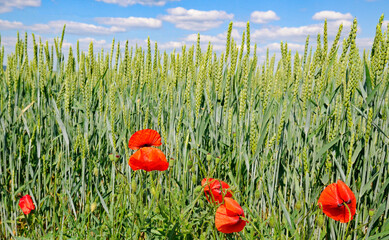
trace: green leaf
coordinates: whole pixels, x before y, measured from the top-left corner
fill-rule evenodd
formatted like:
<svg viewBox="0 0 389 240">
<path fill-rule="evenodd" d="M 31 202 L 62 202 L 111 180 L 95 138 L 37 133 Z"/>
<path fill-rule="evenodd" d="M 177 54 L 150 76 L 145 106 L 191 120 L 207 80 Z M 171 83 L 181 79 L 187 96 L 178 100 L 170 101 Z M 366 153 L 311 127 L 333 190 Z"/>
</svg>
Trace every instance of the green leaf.
<svg viewBox="0 0 389 240">
<path fill-rule="evenodd" d="M 286 219 L 288 223 L 290 228 L 289 229 L 291 233 L 291 235 L 293 235 L 295 230 L 294 222 L 292 222 L 291 217 L 285 206 L 283 197 L 282 196 L 278 191 L 278 197 L 279 201 L 278 201 L 280 205 Z"/>
<path fill-rule="evenodd" d="M 330 142 L 326 144 L 319 150 L 315 156 L 315 160 L 319 159 L 322 155 L 326 152 L 339 141 L 341 136 L 339 136 L 337 137 Z"/>
<path fill-rule="evenodd" d="M 56 104 L 55 100 L 52 97 L 53 108 L 54 106 L 56 120 L 60 127 L 64 138 L 64 140 L 68 148 L 70 143 L 68 134 L 66 130 L 66 128 L 62 120 L 61 119 L 59 111 Z"/>
<path fill-rule="evenodd" d="M 367 95 L 370 96 L 370 93 L 371 95 L 373 89 L 372 88 L 372 82 L 371 80 L 369 68 L 366 62 L 364 62 L 365 72 L 365 86 L 367 91 Z"/>
</svg>

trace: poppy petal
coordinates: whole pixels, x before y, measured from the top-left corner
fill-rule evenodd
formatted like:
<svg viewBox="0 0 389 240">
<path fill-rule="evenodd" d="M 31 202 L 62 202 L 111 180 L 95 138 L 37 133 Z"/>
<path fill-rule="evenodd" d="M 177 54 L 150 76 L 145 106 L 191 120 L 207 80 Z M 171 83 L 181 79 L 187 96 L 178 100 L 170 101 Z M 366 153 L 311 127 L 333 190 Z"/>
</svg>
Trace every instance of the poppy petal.
<svg viewBox="0 0 389 240">
<path fill-rule="evenodd" d="M 320 207 L 323 206 L 330 206 L 336 208 L 338 205 L 343 203 L 342 199 L 339 198 L 338 194 L 337 185 L 336 183 L 332 183 L 323 190 L 319 198 L 319 199 L 318 203 Z"/>
<path fill-rule="evenodd" d="M 323 213 L 329 217 L 337 221 L 342 221 L 340 220 L 344 219 L 345 210 L 345 206 L 341 205 L 343 206 L 338 207 L 334 207 L 327 205 L 325 206 L 323 206 L 322 211 L 323 209 Z"/>
<path fill-rule="evenodd" d="M 136 152 L 130 157 L 129 162 L 130 167 L 135 171 L 141 169 L 142 169 L 146 171 L 154 171 L 152 170 L 164 171 L 168 169 L 169 164 L 166 159 L 166 157 L 162 151 L 156 148 L 148 147 L 143 147 Z"/>
<path fill-rule="evenodd" d="M 345 183 L 338 179 L 337 183 L 333 183 L 326 187 L 321 194 L 318 201 L 318 205 L 327 216 L 337 221 L 344 223 L 348 222 L 353 219 L 356 209 L 356 202 L 354 193 L 351 190 Z"/>
<path fill-rule="evenodd" d="M 343 201 L 346 202 L 350 201 L 355 200 L 355 196 L 353 192 L 351 190 L 343 181 L 339 180 L 337 182 L 338 189 L 338 194 Z"/>
<path fill-rule="evenodd" d="M 21 208 L 24 214 L 28 214 L 33 210 L 35 209 L 35 206 L 30 195 L 26 194 L 28 195 L 23 196 L 19 201 L 19 205 Z"/>
<path fill-rule="evenodd" d="M 354 194 L 351 190 L 343 181 L 339 180 L 337 181 L 338 189 L 338 193 L 340 197 L 347 205 L 347 206 L 348 207 L 344 206 L 345 215 L 344 213 L 344 218 L 341 220 L 339 221 L 343 222 L 347 222 L 353 219 L 354 214 L 355 216 L 356 208 L 356 199 Z M 351 213 L 351 217 L 350 219 L 350 215 Z"/>
<path fill-rule="evenodd" d="M 232 197 L 232 194 L 230 190 L 227 190 L 231 187 L 226 183 L 217 179 L 209 178 L 204 178 L 202 181 L 202 185 L 204 188 L 204 192 L 207 199 L 210 203 L 219 203 L 223 202 L 223 197 Z"/>
<path fill-rule="evenodd" d="M 236 201 L 230 198 L 225 198 L 225 204 L 220 206 L 219 207 L 216 212 L 215 217 L 215 224 L 218 231 L 225 233 L 229 233 L 238 232 L 242 231 L 246 224 L 246 222 L 239 217 L 244 215 L 243 214 L 243 210 Z M 236 214 L 236 212 L 242 213 L 240 214 Z"/>
<path fill-rule="evenodd" d="M 224 199 L 227 210 L 229 212 L 236 215 L 240 216 L 244 216 L 244 213 L 242 208 L 237 201 L 233 200 L 232 198 L 226 197 Z"/>
<path fill-rule="evenodd" d="M 203 187 L 206 183 L 210 183 L 215 179 L 211 178 L 205 178 L 201 181 L 201 184 Z M 208 187 L 208 184 L 207 185 Z"/>
<path fill-rule="evenodd" d="M 136 150 L 143 147 L 158 146 L 159 146 L 163 143 L 161 143 L 161 138 L 160 134 L 156 131 L 151 129 L 144 129 L 136 132 L 132 135 L 129 141 L 128 145 L 130 149 L 135 150 Z"/>
</svg>

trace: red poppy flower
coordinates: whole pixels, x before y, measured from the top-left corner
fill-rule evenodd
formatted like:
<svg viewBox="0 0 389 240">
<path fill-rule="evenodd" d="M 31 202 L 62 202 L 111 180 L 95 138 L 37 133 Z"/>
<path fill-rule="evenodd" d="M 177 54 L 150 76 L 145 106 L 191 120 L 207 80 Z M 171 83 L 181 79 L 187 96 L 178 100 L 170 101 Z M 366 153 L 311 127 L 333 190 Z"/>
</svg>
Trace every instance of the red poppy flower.
<svg viewBox="0 0 389 240">
<path fill-rule="evenodd" d="M 354 194 L 346 184 L 342 181 L 338 179 L 337 183 L 333 183 L 326 187 L 321 194 L 318 201 L 318 205 L 327 216 L 337 221 L 344 223 L 346 223 L 352 220 L 355 214 L 356 210 L 356 199 Z"/>
<path fill-rule="evenodd" d="M 19 203 L 20 208 L 22 209 L 23 213 L 27 215 L 28 214 L 33 210 L 35 209 L 35 207 L 30 195 L 26 195 L 20 198 Z"/>
<path fill-rule="evenodd" d="M 135 171 L 136 170 L 142 169 L 146 171 L 151 171 L 155 170 L 162 171 L 168 170 L 167 169 L 169 165 L 163 152 L 160 150 L 156 148 L 148 147 L 142 147 L 130 157 L 129 162 L 130 167 Z"/>
<path fill-rule="evenodd" d="M 130 149 L 135 150 L 142 148 L 142 147 L 159 146 L 163 143 L 161 143 L 161 138 L 160 134 L 156 131 L 151 129 L 144 129 L 136 132 L 132 135 L 129 141 L 128 145 Z"/>
<path fill-rule="evenodd" d="M 234 200 L 231 198 L 227 197 L 225 198 L 224 199 L 224 204 L 220 206 L 219 207 L 216 212 L 215 219 L 215 224 L 218 231 L 225 233 L 229 233 L 238 232 L 242 231 L 246 224 L 246 223 L 247 222 L 240 218 L 245 216 L 243 210 L 239 204 Z"/>
<path fill-rule="evenodd" d="M 223 202 L 223 196 L 226 197 L 232 197 L 232 193 L 228 190 L 230 187 L 228 184 L 222 181 L 216 179 L 210 178 L 204 178 L 201 183 L 201 184 L 204 188 L 204 192 L 207 199 L 210 203 L 214 202 L 219 203 Z"/>
</svg>

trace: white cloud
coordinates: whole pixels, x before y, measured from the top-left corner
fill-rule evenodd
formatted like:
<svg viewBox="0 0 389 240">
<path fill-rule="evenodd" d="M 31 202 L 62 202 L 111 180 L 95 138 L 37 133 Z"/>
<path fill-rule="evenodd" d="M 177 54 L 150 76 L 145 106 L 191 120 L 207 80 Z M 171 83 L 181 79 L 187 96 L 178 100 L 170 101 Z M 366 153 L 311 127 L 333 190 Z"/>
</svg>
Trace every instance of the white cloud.
<svg viewBox="0 0 389 240">
<path fill-rule="evenodd" d="M 208 42 L 211 42 L 213 44 L 226 44 L 227 32 L 223 32 L 225 33 L 221 33 L 214 36 L 210 35 L 200 35 L 200 42 L 208 44 Z M 189 35 L 183 39 L 186 42 L 194 43 L 197 42 L 197 34 L 191 34 Z M 241 38 L 240 34 L 239 33 L 236 29 L 233 29 L 231 33 L 231 36 L 236 40 Z"/>
<path fill-rule="evenodd" d="M 218 35 L 207 35 L 201 34 L 200 37 L 201 48 L 206 50 L 209 42 L 211 42 L 214 51 L 224 51 L 226 46 L 227 32 L 226 30 L 225 32 L 217 34 Z M 182 43 L 188 45 L 196 44 L 197 40 L 197 34 L 190 34 L 186 36 L 186 37 L 182 39 Z M 235 39 L 236 43 L 240 38 L 241 40 L 241 35 L 236 29 L 232 29 L 231 36 L 231 37 Z"/>
<path fill-rule="evenodd" d="M 252 32 L 251 37 L 256 40 L 272 39 L 276 39 L 287 40 L 287 39 L 294 40 L 298 39 L 299 40 L 305 39 L 307 35 L 315 35 L 320 32 L 322 32 L 322 26 L 318 24 L 314 24 L 314 25 L 303 26 L 297 27 L 276 27 L 264 28 L 256 30 Z"/>
<path fill-rule="evenodd" d="M 124 18 L 106 17 L 103 17 L 99 18 L 95 18 L 95 21 L 101 24 L 108 25 L 125 28 L 125 29 L 140 28 L 158 28 L 162 27 L 162 21 L 158 19 L 153 18 L 133 17 Z"/>
<path fill-rule="evenodd" d="M 239 21 L 235 21 L 237 22 L 233 22 L 233 27 L 242 28 L 246 28 L 247 24 L 247 22 Z"/>
<path fill-rule="evenodd" d="M 312 18 L 312 19 L 317 20 L 325 20 L 323 19 L 332 20 L 342 20 L 353 19 L 353 17 L 350 13 L 346 13 L 344 14 L 339 12 L 331 11 L 322 11 L 315 13 Z"/>
<path fill-rule="evenodd" d="M 171 1 L 181 1 L 179 0 L 96 0 L 96 1 L 108 3 L 113 4 L 117 4 L 124 7 L 131 5 L 138 4 L 152 6 L 162 6 Z"/>
<path fill-rule="evenodd" d="M 280 51 L 280 42 L 272 42 L 274 43 L 270 43 L 264 46 L 259 48 L 260 53 L 261 52 L 266 52 L 268 48 L 270 52 L 271 51 L 272 52 L 277 51 L 275 52 Z M 289 49 L 293 51 L 297 51 L 301 52 L 304 50 L 305 46 L 304 44 L 292 43 L 287 43 L 288 49 Z"/>
<path fill-rule="evenodd" d="M 175 24 L 176 27 L 182 29 L 198 31 L 205 31 L 214 28 L 218 27 L 226 20 L 232 19 L 234 15 L 232 14 L 228 14 L 224 11 L 219 11 L 215 10 L 209 11 L 201 11 L 193 9 L 188 10 L 181 7 L 173 8 L 167 10 L 169 15 L 160 16 L 162 20 Z"/>
<path fill-rule="evenodd" d="M 250 17 L 251 21 L 251 22 L 260 24 L 267 23 L 271 21 L 279 20 L 280 19 L 274 11 L 270 10 L 268 11 L 256 11 L 252 12 Z"/>
<path fill-rule="evenodd" d="M 94 50 L 96 53 L 100 53 L 102 48 L 104 51 L 105 55 L 111 51 L 112 44 L 112 40 L 98 39 L 91 37 L 84 37 L 86 38 L 82 38 L 78 39 L 79 43 L 79 49 L 85 52 L 88 52 L 89 48 L 90 42 L 93 42 L 93 46 Z M 147 47 L 147 40 L 131 39 L 129 39 L 129 47 L 133 46 L 138 45 L 138 46 Z M 117 45 L 119 41 L 120 43 L 120 47 L 121 51 L 124 51 L 126 41 L 120 41 L 116 40 L 114 46 L 116 52 L 117 49 Z M 73 48 L 73 50 L 76 45 L 76 43 L 74 43 Z"/>
<path fill-rule="evenodd" d="M 201 34 L 200 37 L 200 47 L 206 51 L 209 42 L 211 42 L 213 50 L 213 51 L 217 51 L 220 52 L 225 50 L 226 45 L 227 31 L 223 32 L 216 35 L 209 35 Z M 190 34 L 185 37 L 184 38 L 163 43 L 158 43 L 158 47 L 162 49 L 167 49 L 171 50 L 173 49 L 180 50 L 183 45 L 186 45 L 188 50 L 188 48 L 193 45 L 196 45 L 197 39 L 197 34 Z M 241 39 L 241 35 L 236 29 L 232 29 L 231 36 L 236 40 Z"/>
<path fill-rule="evenodd" d="M 21 9 L 25 7 L 39 7 L 41 4 L 41 0 L 0 0 L 0 13 L 10 12 L 11 11 L 15 8 L 17 8 Z"/>
<path fill-rule="evenodd" d="M 61 20 L 51 21 L 47 23 L 43 24 L 24 25 L 22 22 L 16 22 L 18 21 L 11 22 L 7 20 L 0 19 L 0 30 L 8 30 L 12 29 L 19 30 L 31 30 L 32 32 L 43 33 L 61 33 L 64 25 L 66 24 L 66 33 L 78 35 L 86 35 L 90 34 L 99 35 L 107 35 L 120 32 L 126 32 L 125 28 L 118 26 L 105 27 L 86 23 L 70 21 Z"/>
<path fill-rule="evenodd" d="M 103 39 L 99 40 L 89 37 L 85 37 L 87 38 L 82 38 L 78 39 L 80 45 L 80 49 L 82 49 L 87 50 L 90 43 L 91 42 L 93 42 L 93 45 L 94 49 L 99 49 L 103 48 L 106 49 L 111 47 L 111 43 L 107 43 L 107 41 Z"/>
<path fill-rule="evenodd" d="M 389 24 L 389 20 L 384 20 L 382 24 L 382 29 L 386 30 Z"/>
<path fill-rule="evenodd" d="M 6 48 L 10 48 L 9 47 L 15 48 L 15 45 L 17 41 L 17 38 L 15 37 L 7 36 L 3 36 L 1 37 L 2 43 L 1 41 L 2 45 Z"/>
<path fill-rule="evenodd" d="M 215 36 L 207 35 L 200 35 L 200 42 L 202 43 L 206 42 L 205 43 L 211 42 L 213 44 L 219 44 L 225 42 L 225 38 L 221 37 L 221 34 Z M 193 43 L 197 42 L 197 34 L 191 34 L 184 38 L 184 41 L 188 42 Z"/>
<path fill-rule="evenodd" d="M 303 41 L 309 35 L 314 38 L 318 33 L 323 33 L 323 24 L 321 23 L 319 24 L 314 24 L 296 27 L 283 27 L 275 26 L 254 30 L 251 34 L 252 40 L 270 40 L 272 39 L 282 41 Z M 327 27 L 327 32 L 329 37 L 335 36 L 338 30 L 340 24 L 343 24 L 343 34 L 348 33 L 352 24 L 352 21 L 346 20 L 339 20 L 335 21 L 329 21 Z"/>
<path fill-rule="evenodd" d="M 181 49 L 181 48 L 185 43 L 186 42 L 174 41 L 168 41 L 170 42 L 166 42 L 164 43 L 158 44 L 158 48 L 163 49 Z"/>
<path fill-rule="evenodd" d="M 11 22 L 7 20 L 4 20 L 0 19 L 0 30 L 18 29 L 23 29 L 23 25 L 24 26 L 22 22 L 19 22 L 15 21 Z"/>
<path fill-rule="evenodd" d="M 371 49 L 371 48 L 373 44 L 374 39 L 372 38 L 356 38 L 356 43 L 359 49 L 360 47 L 360 50 L 365 49 Z"/>
<path fill-rule="evenodd" d="M 124 32 L 127 31 L 123 28 L 114 26 L 107 28 L 108 27 L 99 26 L 92 24 L 77 22 L 71 21 L 58 20 L 52 21 L 46 24 L 36 24 L 26 27 L 33 31 L 47 33 L 57 33 L 62 32 L 63 27 L 66 23 L 66 32 L 71 34 L 80 35 L 86 35 L 90 34 L 101 35 L 107 35 L 120 32 Z"/>
</svg>

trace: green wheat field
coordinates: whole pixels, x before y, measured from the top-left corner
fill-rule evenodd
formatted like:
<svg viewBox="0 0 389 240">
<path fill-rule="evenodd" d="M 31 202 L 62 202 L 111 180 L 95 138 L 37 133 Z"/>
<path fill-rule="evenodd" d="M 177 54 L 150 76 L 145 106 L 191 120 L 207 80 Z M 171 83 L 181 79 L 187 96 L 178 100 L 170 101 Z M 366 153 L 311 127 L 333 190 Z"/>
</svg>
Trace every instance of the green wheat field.
<svg viewBox="0 0 389 240">
<path fill-rule="evenodd" d="M 265 61 L 259 63 L 256 44 L 250 42 L 249 22 L 240 43 L 231 38 L 232 23 L 229 27 L 225 51 L 215 53 L 211 42 L 206 48 L 200 49 L 201 35 L 195 46 L 186 46 L 171 52 L 163 52 L 149 40 L 147 48 L 119 44 L 113 40 L 111 50 L 94 49 L 91 42 L 87 52 L 80 51 L 78 46 L 65 51 L 62 46 L 66 30 L 50 45 L 31 35 L 19 36 L 13 52 L 5 57 L 3 45 L 0 59 L 7 67 L 0 70 L 0 239 L 329 239 L 389 239 L 389 37 L 388 26 L 382 25 L 383 15 L 378 21 L 374 42 L 369 50 L 357 49 L 357 20 L 349 30 L 340 26 L 335 40 L 328 42 L 326 22 L 322 34 L 307 37 L 304 53 L 291 52 L 286 41 L 280 44 L 279 57 L 267 53 Z M 249 221 L 242 232 L 230 234 L 218 233 L 214 222 L 216 206 L 207 203 L 200 180 L 211 177 L 227 182 Z M 156 129 L 162 136 L 162 149 L 169 162 L 169 170 L 162 172 L 132 171 L 127 161 L 134 151 L 128 148 L 128 140 L 134 132 L 145 128 Z M 324 186 L 342 179 L 356 195 L 357 213 L 349 224 L 337 222 L 325 216 L 316 204 Z M 18 205 L 20 196 L 30 194 L 37 208 L 25 216 Z M 33 47 L 33 55 L 28 55 L 28 47 Z M 27 46 L 27 41 L 33 39 L 33 46 Z M 316 41 L 313 48 L 307 43 Z"/>
</svg>

